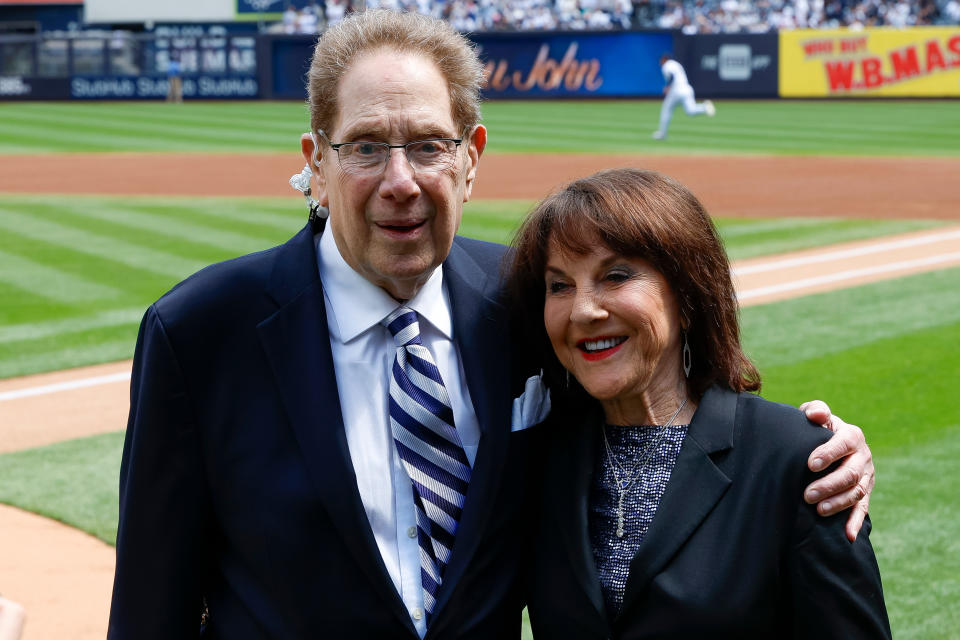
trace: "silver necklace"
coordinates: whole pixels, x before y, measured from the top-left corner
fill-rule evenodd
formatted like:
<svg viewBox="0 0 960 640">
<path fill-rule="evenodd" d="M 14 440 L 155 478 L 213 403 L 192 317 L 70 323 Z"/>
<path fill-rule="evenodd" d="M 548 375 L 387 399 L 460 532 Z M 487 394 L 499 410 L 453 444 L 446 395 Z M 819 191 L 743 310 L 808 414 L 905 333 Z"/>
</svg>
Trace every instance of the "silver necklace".
<svg viewBox="0 0 960 640">
<path fill-rule="evenodd" d="M 607 456 L 614 479 L 618 494 L 617 507 L 617 525 L 616 534 L 618 538 L 622 538 L 625 532 L 624 525 L 624 517 L 623 500 L 628 490 L 639 476 L 639 472 L 653 451 L 658 448 L 666 433 L 686 404 L 686 397 L 666 424 L 661 427 L 656 437 L 644 450 L 629 472 L 622 466 L 613 454 L 606 433 L 606 423 L 602 429 L 603 438 Z"/>
</svg>

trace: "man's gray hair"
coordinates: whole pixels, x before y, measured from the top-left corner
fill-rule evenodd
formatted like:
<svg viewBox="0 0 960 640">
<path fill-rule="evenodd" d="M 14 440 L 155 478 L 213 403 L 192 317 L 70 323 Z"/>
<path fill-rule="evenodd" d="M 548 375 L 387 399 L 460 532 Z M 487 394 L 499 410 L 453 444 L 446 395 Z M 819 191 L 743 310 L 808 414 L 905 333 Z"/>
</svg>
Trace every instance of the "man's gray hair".
<svg viewBox="0 0 960 640">
<path fill-rule="evenodd" d="M 440 20 L 414 13 L 400 13 L 377 9 L 352 14 L 323 34 L 316 45 L 308 75 L 308 88 L 311 128 L 329 131 L 337 124 L 339 82 L 355 60 L 362 54 L 380 49 L 386 49 L 406 53 L 418 53 L 433 61 L 447 80 L 453 119 L 461 134 L 480 121 L 480 91 L 483 81 L 483 68 L 471 42 L 447 23 Z"/>
</svg>

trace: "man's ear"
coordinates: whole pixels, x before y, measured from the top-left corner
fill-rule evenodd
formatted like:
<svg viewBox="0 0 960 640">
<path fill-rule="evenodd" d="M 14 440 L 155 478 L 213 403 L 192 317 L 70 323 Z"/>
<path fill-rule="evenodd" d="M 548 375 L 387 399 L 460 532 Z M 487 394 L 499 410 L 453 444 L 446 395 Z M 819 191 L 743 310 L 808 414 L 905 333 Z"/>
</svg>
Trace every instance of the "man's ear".
<svg viewBox="0 0 960 640">
<path fill-rule="evenodd" d="M 487 140 L 487 132 L 484 126 L 479 124 L 474 127 L 467 145 L 467 153 L 468 163 L 465 181 L 464 202 L 469 201 L 476 176 L 480 157 L 484 151 Z"/>
<path fill-rule="evenodd" d="M 316 181 L 317 187 L 314 193 L 317 201 L 323 206 L 328 206 L 328 201 L 325 183 L 325 177 L 321 163 L 322 157 L 322 151 L 315 134 L 311 133 L 303 133 L 301 136 L 301 150 L 306 163 L 310 168 Z"/>
</svg>

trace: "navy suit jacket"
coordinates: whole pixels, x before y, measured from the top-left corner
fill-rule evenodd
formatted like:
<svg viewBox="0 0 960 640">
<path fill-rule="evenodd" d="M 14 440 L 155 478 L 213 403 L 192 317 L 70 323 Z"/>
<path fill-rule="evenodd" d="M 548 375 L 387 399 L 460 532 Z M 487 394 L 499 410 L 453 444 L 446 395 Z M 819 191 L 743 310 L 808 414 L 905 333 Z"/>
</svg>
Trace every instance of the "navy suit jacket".
<svg viewBox="0 0 960 640">
<path fill-rule="evenodd" d="M 877 565 L 869 540 L 869 519 L 853 544 L 843 535 L 847 512 L 823 519 L 802 498 L 803 489 L 814 477 L 805 464 L 810 451 L 829 437 L 829 431 L 810 425 L 798 410 L 754 396 L 713 387 L 701 399 L 653 521 L 630 565 L 622 610 L 613 621 L 607 615 L 588 534 L 588 500 L 603 416 L 553 417 L 543 428 L 544 488 L 539 511 L 540 534 L 531 565 L 530 616 L 536 640 L 564 639 L 809 638 L 875 639 L 891 637 Z"/>
<path fill-rule="evenodd" d="M 417 639 L 417 634 L 383 563 L 361 501 L 346 443 L 331 355 L 313 233 L 309 225 L 283 246 L 211 266 L 181 283 L 148 309 L 140 328 L 131 386 L 131 408 L 121 468 L 117 564 L 108 638 L 197 638 L 204 599 L 211 615 L 203 637 L 238 639 L 348 638 Z M 517 581 L 520 547 L 514 542 L 525 493 L 526 432 L 510 433 L 511 401 L 521 390 L 524 377 L 511 353 L 511 329 L 498 280 L 505 247 L 457 237 L 443 268 L 452 303 L 455 336 L 482 434 L 461 523 L 426 638 L 518 638 L 522 595 Z"/>
</svg>

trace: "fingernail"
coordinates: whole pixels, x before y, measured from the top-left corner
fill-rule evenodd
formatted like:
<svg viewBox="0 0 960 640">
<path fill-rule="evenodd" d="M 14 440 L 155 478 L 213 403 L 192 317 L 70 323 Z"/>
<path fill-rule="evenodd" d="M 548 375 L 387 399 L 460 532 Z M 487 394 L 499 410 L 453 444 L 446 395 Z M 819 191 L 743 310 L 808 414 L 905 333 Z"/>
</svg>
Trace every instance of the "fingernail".
<svg viewBox="0 0 960 640">
<path fill-rule="evenodd" d="M 826 501 L 822 503 L 822 510 L 825 512 L 829 512 L 832 506 L 832 502 Z"/>
<path fill-rule="evenodd" d="M 817 502 L 820 496 L 820 492 L 816 490 L 809 490 L 806 495 L 806 499 L 810 502 Z"/>
<path fill-rule="evenodd" d="M 822 469 L 824 465 L 823 459 L 818 457 L 813 460 L 810 468 L 814 471 L 818 471 Z"/>
</svg>

